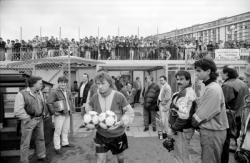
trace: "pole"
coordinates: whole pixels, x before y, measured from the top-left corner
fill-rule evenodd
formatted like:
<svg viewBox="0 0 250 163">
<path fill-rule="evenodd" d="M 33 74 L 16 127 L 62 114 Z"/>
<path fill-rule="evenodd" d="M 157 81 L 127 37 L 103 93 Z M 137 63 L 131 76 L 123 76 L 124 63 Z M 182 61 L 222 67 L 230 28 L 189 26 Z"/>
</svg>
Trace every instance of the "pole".
<svg viewBox="0 0 250 163">
<path fill-rule="evenodd" d="M 99 39 L 100 41 L 99 36 L 99 25 L 98 27 L 98 59 L 100 59 L 100 51 L 99 44 L 100 42 Z"/>
<path fill-rule="evenodd" d="M 138 39 L 139 37 L 139 25 L 137 31 Z"/>
<path fill-rule="evenodd" d="M 78 38 L 80 42 L 80 27 L 78 27 Z"/>
<path fill-rule="evenodd" d="M 61 27 L 59 27 L 59 40 L 61 40 Z"/>
<path fill-rule="evenodd" d="M 120 29 L 118 25 L 118 38 L 120 35 Z"/>
<path fill-rule="evenodd" d="M 20 27 L 20 43 L 22 39 L 22 27 Z"/>
<path fill-rule="evenodd" d="M 39 33 L 40 39 L 42 36 L 42 27 L 40 25 L 40 29 Z"/>
<path fill-rule="evenodd" d="M 68 53 L 68 84 L 69 90 L 71 93 L 71 68 L 70 57 L 70 53 Z M 71 113 L 70 116 L 70 132 L 73 136 L 74 129 L 73 131 L 73 117 Z"/>
</svg>

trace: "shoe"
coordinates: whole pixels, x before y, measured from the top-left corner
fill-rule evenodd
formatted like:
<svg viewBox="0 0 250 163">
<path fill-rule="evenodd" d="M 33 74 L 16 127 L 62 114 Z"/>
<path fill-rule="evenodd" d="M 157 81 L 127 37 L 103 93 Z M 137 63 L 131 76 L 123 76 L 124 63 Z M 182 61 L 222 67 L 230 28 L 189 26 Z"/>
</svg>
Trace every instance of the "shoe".
<svg viewBox="0 0 250 163">
<path fill-rule="evenodd" d="M 40 162 L 49 163 L 51 161 L 46 157 L 42 158 L 38 158 L 37 161 Z"/>
<path fill-rule="evenodd" d="M 153 127 L 153 132 L 156 132 L 156 127 Z"/>
<path fill-rule="evenodd" d="M 68 144 L 63 146 L 61 147 L 74 147 L 74 145 L 72 144 Z"/>
<path fill-rule="evenodd" d="M 144 129 L 144 133 L 145 132 L 149 130 L 149 127 L 145 127 Z"/>
<path fill-rule="evenodd" d="M 62 153 L 61 149 L 55 149 L 55 153 L 58 155 L 62 155 Z"/>
<path fill-rule="evenodd" d="M 167 133 L 164 133 L 163 131 L 163 139 L 167 138 Z"/>
</svg>

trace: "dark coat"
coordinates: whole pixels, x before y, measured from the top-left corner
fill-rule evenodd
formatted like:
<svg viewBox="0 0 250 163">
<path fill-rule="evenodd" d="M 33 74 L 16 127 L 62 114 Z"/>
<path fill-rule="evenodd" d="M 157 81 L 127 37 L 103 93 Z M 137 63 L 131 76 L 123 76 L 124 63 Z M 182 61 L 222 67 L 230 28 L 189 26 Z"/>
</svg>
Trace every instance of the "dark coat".
<svg viewBox="0 0 250 163">
<path fill-rule="evenodd" d="M 155 83 L 151 83 L 153 84 L 149 85 L 147 90 L 145 92 L 145 87 L 143 92 L 144 100 L 144 108 L 148 110 L 157 111 L 158 111 L 157 101 L 160 91 L 160 87 Z"/>
<path fill-rule="evenodd" d="M 86 103 L 87 98 L 89 90 L 91 86 L 91 84 L 89 81 L 85 86 L 85 87 L 83 91 L 83 98 L 84 99 L 80 100 L 80 105 L 83 105 L 81 104 Z M 79 87 L 79 91 L 78 96 L 80 99 L 80 92 L 81 94 L 80 90 L 81 92 L 81 87 L 83 84 L 83 82 L 81 82 Z"/>
</svg>

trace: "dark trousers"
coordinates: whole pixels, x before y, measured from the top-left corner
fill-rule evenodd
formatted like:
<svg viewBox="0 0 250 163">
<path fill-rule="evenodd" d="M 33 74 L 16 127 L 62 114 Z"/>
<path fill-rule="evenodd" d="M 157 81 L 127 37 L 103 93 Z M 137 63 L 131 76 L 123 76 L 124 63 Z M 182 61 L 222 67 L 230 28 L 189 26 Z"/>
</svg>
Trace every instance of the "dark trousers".
<svg viewBox="0 0 250 163">
<path fill-rule="evenodd" d="M 156 127 L 156 111 L 152 110 L 149 110 L 144 108 L 143 111 L 144 121 L 144 125 L 145 127 L 149 127 L 150 122 L 152 125 L 152 127 Z"/>
<path fill-rule="evenodd" d="M 134 103 L 139 103 L 141 91 L 141 89 L 137 91 L 135 96 L 134 99 Z"/>
<path fill-rule="evenodd" d="M 227 134 L 226 139 L 223 146 L 223 149 L 221 157 L 221 163 L 228 163 L 229 159 L 229 152 L 230 148 L 229 150 L 230 144 L 230 137 L 228 133 L 229 131 L 228 130 L 230 129 L 227 129 Z"/>
<path fill-rule="evenodd" d="M 28 156 L 29 158 L 29 152 L 30 142 L 32 135 L 33 132 L 35 132 L 35 145 L 36 153 L 38 158 L 42 158 L 46 157 L 46 152 L 44 136 L 44 125 L 43 120 L 40 116 L 39 118 L 26 119 L 21 121 L 21 133 L 22 133 L 21 137 L 20 148 L 20 162 L 23 163 L 28 163 L 29 161 Z"/>
</svg>

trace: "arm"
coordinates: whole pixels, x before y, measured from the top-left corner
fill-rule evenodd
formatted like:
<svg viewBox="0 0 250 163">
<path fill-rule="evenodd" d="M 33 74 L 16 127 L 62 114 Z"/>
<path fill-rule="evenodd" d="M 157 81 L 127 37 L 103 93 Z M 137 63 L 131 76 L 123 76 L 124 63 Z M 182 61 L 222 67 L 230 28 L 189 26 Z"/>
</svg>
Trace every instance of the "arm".
<svg viewBox="0 0 250 163">
<path fill-rule="evenodd" d="M 193 120 L 194 120 L 198 123 L 209 121 L 211 119 L 219 113 L 220 113 L 221 109 L 221 98 L 219 93 L 218 90 L 210 89 L 208 88 L 204 93 L 202 99 L 199 99 L 203 101 L 200 101 L 198 107 L 198 108 L 194 115 L 193 116 Z"/>
<path fill-rule="evenodd" d="M 124 107 L 123 108 L 124 113 L 123 116 L 122 115 L 121 120 L 125 126 L 127 126 L 133 122 L 134 116 L 134 111 L 131 106 L 132 105 L 128 105 Z"/>
<path fill-rule="evenodd" d="M 23 95 L 19 92 L 16 96 L 15 98 L 14 109 L 14 115 L 20 119 L 26 119 L 31 117 L 26 113 L 26 112 L 24 108 L 25 106 Z"/>
<path fill-rule="evenodd" d="M 94 98 L 93 97 L 95 96 L 90 97 L 92 98 L 89 97 L 89 101 L 88 99 L 85 106 L 85 111 L 88 112 L 94 110 Z M 90 96 L 90 93 L 89 94 Z"/>
<path fill-rule="evenodd" d="M 227 107 L 230 106 L 228 104 L 231 100 L 235 99 L 235 93 L 233 88 L 226 85 L 223 85 L 222 88 L 225 99 L 225 103 Z M 230 108 L 226 108 L 228 109 Z"/>
<path fill-rule="evenodd" d="M 172 93 L 171 88 L 170 86 L 164 86 L 164 97 L 162 99 L 161 104 L 163 105 L 167 105 L 171 99 L 171 91 Z"/>
</svg>

